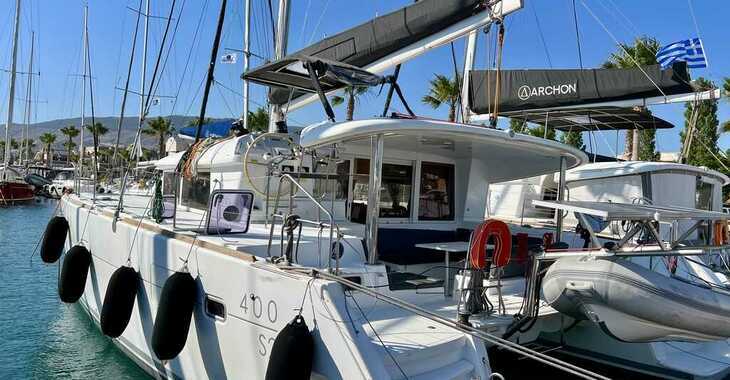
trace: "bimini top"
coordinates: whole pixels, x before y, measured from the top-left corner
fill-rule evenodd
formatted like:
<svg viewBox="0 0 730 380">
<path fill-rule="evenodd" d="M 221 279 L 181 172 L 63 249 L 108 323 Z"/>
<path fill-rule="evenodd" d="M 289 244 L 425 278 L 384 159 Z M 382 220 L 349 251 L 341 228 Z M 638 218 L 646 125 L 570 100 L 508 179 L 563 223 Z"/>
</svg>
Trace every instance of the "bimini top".
<svg viewBox="0 0 730 380">
<path fill-rule="evenodd" d="M 559 170 L 559 157 L 566 157 L 568 169 L 587 162 L 587 156 L 581 151 L 573 147 L 554 141 L 485 127 L 434 120 L 416 119 L 377 118 L 371 119 L 333 123 L 321 123 L 303 129 L 300 138 L 300 144 L 305 148 L 316 148 L 336 143 L 359 144 L 370 145 L 369 137 L 381 134 L 385 136 L 384 143 L 386 154 L 390 148 L 402 152 L 425 153 L 458 159 L 474 159 L 482 162 L 487 180 L 492 183 L 552 173 Z"/>
<path fill-rule="evenodd" d="M 577 181 L 631 175 L 636 175 L 649 172 L 654 173 L 674 173 L 695 175 L 700 176 L 713 177 L 724 186 L 730 184 L 730 178 L 722 173 L 703 167 L 698 167 L 684 164 L 664 162 L 622 161 L 616 162 L 604 162 L 587 164 L 570 170 L 566 172 L 566 182 Z"/>
<path fill-rule="evenodd" d="M 645 110 L 622 107 L 597 107 L 593 108 L 583 108 L 546 110 L 516 111 L 503 114 L 511 118 L 538 124 L 546 124 L 551 128 L 565 132 L 580 132 L 596 130 L 662 129 L 670 129 L 674 126 L 667 121 L 653 115 Z"/>
</svg>

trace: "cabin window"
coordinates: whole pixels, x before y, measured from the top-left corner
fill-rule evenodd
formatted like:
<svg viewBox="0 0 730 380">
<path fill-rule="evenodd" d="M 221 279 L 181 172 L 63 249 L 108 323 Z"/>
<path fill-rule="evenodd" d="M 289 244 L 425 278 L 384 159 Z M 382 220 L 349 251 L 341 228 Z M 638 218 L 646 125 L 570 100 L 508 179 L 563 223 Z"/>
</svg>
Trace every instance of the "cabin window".
<svg viewBox="0 0 730 380">
<path fill-rule="evenodd" d="M 413 177 L 412 176 L 413 168 L 409 165 L 383 163 L 383 175 L 380 192 L 379 216 L 383 218 L 409 218 Z M 355 171 L 353 182 L 353 217 L 359 213 L 354 210 L 356 208 L 360 209 L 362 206 L 367 204 L 368 196 L 369 172 L 370 164 L 368 159 L 355 159 Z"/>
<path fill-rule="evenodd" d="M 697 178 L 696 187 L 696 203 L 695 208 L 705 210 L 712 210 L 712 195 L 713 187 L 711 183 L 705 182 Z"/>
<path fill-rule="evenodd" d="M 454 166 L 449 164 L 423 162 L 421 166 L 421 176 L 419 198 L 419 220 L 454 220 Z"/>
<path fill-rule="evenodd" d="M 317 198 L 321 198 L 327 195 L 326 199 L 331 199 L 331 193 L 335 191 L 335 200 L 347 200 L 349 195 L 350 160 L 347 160 L 337 163 L 334 172 L 330 169 L 329 164 L 323 168 L 318 168 L 317 172 L 323 174 L 329 174 L 336 175 L 337 179 L 320 179 L 318 178 L 314 180 L 314 194 Z"/>
<path fill-rule="evenodd" d="M 208 204 L 210 193 L 210 173 L 201 173 L 199 172 L 197 176 L 191 180 L 183 178 L 182 183 L 181 200 L 181 204 L 188 207 L 205 210 L 208 208 Z"/>
<path fill-rule="evenodd" d="M 162 186 L 163 184 L 162 191 L 163 196 L 166 195 L 175 195 L 175 187 L 176 183 L 175 178 L 176 177 L 174 172 L 164 172 L 163 175 Z"/>
</svg>

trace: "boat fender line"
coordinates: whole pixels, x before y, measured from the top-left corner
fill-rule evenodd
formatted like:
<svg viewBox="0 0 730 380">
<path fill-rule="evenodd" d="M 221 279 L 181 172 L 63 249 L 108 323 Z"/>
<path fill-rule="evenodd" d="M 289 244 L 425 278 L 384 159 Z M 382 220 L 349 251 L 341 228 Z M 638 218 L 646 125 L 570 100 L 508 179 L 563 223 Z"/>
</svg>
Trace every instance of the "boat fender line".
<svg viewBox="0 0 730 380">
<path fill-rule="evenodd" d="M 54 216 L 48 223 L 42 239 L 40 254 L 42 260 L 46 263 L 55 263 L 62 255 L 66 239 L 69 229 L 69 224 L 65 217 L 61 216 Z"/>
<path fill-rule="evenodd" d="M 59 298 L 66 303 L 73 303 L 77 302 L 84 292 L 87 278 L 92 259 L 91 254 L 87 248 L 80 245 L 75 245 L 66 254 L 63 260 L 62 267 L 59 275 L 58 286 Z"/>
<path fill-rule="evenodd" d="M 189 272 L 175 272 L 166 281 L 162 290 L 156 316 L 153 327 L 152 342 L 152 347 L 155 354 L 160 360 L 169 360 L 175 358 L 184 348 L 187 338 L 197 296 L 197 283 Z"/>
<path fill-rule="evenodd" d="M 267 380 L 309 379 L 311 374 L 314 349 L 314 341 L 311 333 L 304 319 L 301 315 L 297 315 L 294 319 L 285 326 L 277 335 L 272 347 L 265 378 Z"/>
<path fill-rule="evenodd" d="M 101 330 L 106 335 L 113 338 L 119 337 L 124 331 L 129 323 L 134 306 L 139 284 L 139 273 L 134 269 L 127 266 L 122 266 L 113 273 L 107 287 L 103 303 L 100 319 Z"/>
<path fill-rule="evenodd" d="M 484 269 L 486 266 L 486 246 L 490 237 L 494 237 L 494 243 L 493 264 L 497 267 L 501 267 L 505 266 L 509 263 L 512 246 L 512 238 L 510 230 L 507 224 L 501 221 L 493 219 L 488 219 L 475 228 L 474 233 L 469 249 L 469 257 L 472 267 L 478 269 Z"/>
</svg>

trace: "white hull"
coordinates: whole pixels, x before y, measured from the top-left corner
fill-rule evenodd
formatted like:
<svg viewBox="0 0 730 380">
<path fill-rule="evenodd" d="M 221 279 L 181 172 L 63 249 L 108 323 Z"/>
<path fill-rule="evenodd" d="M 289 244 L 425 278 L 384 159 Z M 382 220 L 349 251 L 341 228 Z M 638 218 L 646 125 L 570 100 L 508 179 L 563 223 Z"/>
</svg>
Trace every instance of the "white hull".
<svg viewBox="0 0 730 380">
<path fill-rule="evenodd" d="M 371 335 L 366 323 L 346 300 L 342 287 L 338 284 L 283 270 L 254 256 L 200 240 L 191 248 L 192 236 L 186 233 L 160 232 L 160 228 L 146 220 L 135 237 L 138 220 L 123 217 L 113 227 L 111 211 L 81 206 L 78 198 L 66 196 L 62 200 L 62 211 L 71 226 L 71 242 L 76 245 L 80 240 L 91 251 L 93 258 L 84 294 L 80 300 L 97 324 L 109 279 L 113 272 L 125 263 L 129 254 L 131 265 L 141 273 L 142 281 L 129 325 L 116 342 L 124 352 L 148 372 L 167 378 L 264 378 L 272 345 L 279 330 L 292 320 L 303 302 L 302 314 L 315 339 L 313 378 L 377 379 L 402 378 L 401 373 L 378 342 Z M 394 326 L 380 325 L 381 340 L 402 346 L 396 356 L 400 366 L 410 378 L 437 379 L 487 379 L 489 367 L 484 346 L 469 337 L 412 315 L 405 317 L 399 314 L 394 319 L 404 324 Z M 151 347 L 152 329 L 162 287 L 167 277 L 180 268 L 189 251 L 190 255 L 188 269 L 198 283 L 199 294 L 185 347 L 175 359 L 163 363 L 156 359 Z M 222 319 L 207 314 L 204 303 L 207 296 L 225 304 L 226 318 Z M 426 341 L 428 348 L 418 343 Z M 369 301 L 360 300 L 362 306 Z"/>
</svg>

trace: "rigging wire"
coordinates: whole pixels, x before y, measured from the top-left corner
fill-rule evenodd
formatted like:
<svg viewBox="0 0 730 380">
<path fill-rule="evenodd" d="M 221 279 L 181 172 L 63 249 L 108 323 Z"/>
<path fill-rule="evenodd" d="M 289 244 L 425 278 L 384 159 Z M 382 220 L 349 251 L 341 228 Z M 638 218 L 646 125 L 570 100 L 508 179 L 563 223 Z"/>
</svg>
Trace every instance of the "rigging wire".
<svg viewBox="0 0 730 380">
<path fill-rule="evenodd" d="M 581 47 L 579 30 L 578 25 L 577 14 L 575 0 L 572 0 L 572 5 L 573 17 L 576 39 L 579 64 L 581 69 L 583 68 L 582 54 Z"/>
<path fill-rule="evenodd" d="M 642 73 L 657 89 L 666 99 L 667 96 L 666 94 L 658 85 L 646 72 L 638 62 L 626 49 L 616 38 L 610 31 L 602 21 L 600 20 L 586 3 L 584 0 L 580 0 L 582 4 L 588 12 L 604 30 L 621 49 L 634 63 L 637 67 Z"/>
<path fill-rule="evenodd" d="M 330 3 L 330 0 L 326 0 L 325 4 L 318 20 L 314 27 L 309 39 L 307 42 L 307 45 L 311 44 L 314 39 L 323 19 L 327 11 L 328 7 Z"/>
<path fill-rule="evenodd" d="M 461 97 L 462 87 L 463 82 L 460 78 L 459 72 L 456 59 L 456 55 L 453 40 L 450 44 L 454 74 L 454 80 L 457 86 L 458 90 L 456 98 L 456 103 L 460 112 L 454 116 L 458 119 L 459 114 L 461 117 L 461 121 L 465 123 L 465 118 L 462 105 L 462 101 Z"/>
<path fill-rule="evenodd" d="M 276 44 L 277 32 L 276 28 L 276 24 L 274 20 L 272 1 L 268 0 L 267 5 L 268 3 L 268 11 L 270 18 L 271 27 L 272 33 L 272 41 L 274 47 Z"/>
<path fill-rule="evenodd" d="M 129 83 L 131 78 L 131 72 L 134 61 L 134 53 L 135 53 L 137 37 L 139 29 L 139 25 L 141 16 L 142 0 L 140 0 L 138 9 L 141 10 L 137 14 L 135 29 L 133 36 L 130 56 L 127 73 L 127 77 L 124 89 L 120 113 L 120 116 L 117 127 L 117 133 L 114 148 L 112 159 L 112 163 L 116 164 L 116 160 L 120 141 L 122 124 L 123 124 L 124 116 L 128 94 Z"/>
<path fill-rule="evenodd" d="M 188 50 L 190 53 L 187 58 L 183 70 L 182 77 L 181 77 L 174 97 L 174 101 L 169 115 L 173 115 L 177 104 L 179 99 L 179 95 L 186 75 L 187 74 L 190 62 L 193 55 L 192 53 L 194 49 L 195 44 L 197 40 L 199 31 L 202 24 L 203 16 L 208 5 L 208 0 L 206 0 L 201 11 L 193 36 L 190 49 Z"/>
<path fill-rule="evenodd" d="M 150 105 L 150 101 L 152 98 L 153 93 L 152 92 L 155 87 L 155 82 L 158 77 L 158 73 L 168 34 L 174 11 L 176 0 L 172 0 L 166 24 L 165 29 L 156 60 L 147 95 L 147 97 L 145 100 L 144 112 L 142 116 L 142 120 L 144 120 L 149 111 Z M 156 81 L 159 83 L 159 80 Z"/>
<path fill-rule="evenodd" d="M 550 54 L 544 36 L 535 8 L 535 3 L 532 3 L 531 9 L 533 14 L 537 29 L 538 29 L 539 34 L 542 45 L 550 68 L 554 68 L 552 63 Z"/>
<path fill-rule="evenodd" d="M 175 26 L 173 30 L 166 56 L 165 57 L 160 74 L 161 77 L 166 70 L 168 61 L 170 56 L 173 49 L 175 38 L 176 37 L 181 18 L 182 18 L 182 13 L 185 7 L 187 0 L 183 0 L 182 4 L 180 8 Z M 161 81 L 158 81 L 156 84 L 154 89 L 150 94 L 154 93 L 157 94 Z M 177 95 L 176 93 L 175 100 L 177 100 Z M 169 115 L 172 116 L 172 113 Z"/>
</svg>

